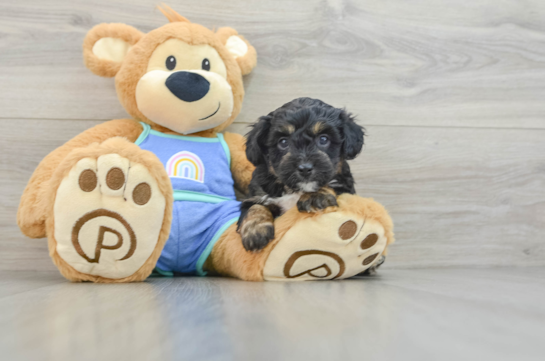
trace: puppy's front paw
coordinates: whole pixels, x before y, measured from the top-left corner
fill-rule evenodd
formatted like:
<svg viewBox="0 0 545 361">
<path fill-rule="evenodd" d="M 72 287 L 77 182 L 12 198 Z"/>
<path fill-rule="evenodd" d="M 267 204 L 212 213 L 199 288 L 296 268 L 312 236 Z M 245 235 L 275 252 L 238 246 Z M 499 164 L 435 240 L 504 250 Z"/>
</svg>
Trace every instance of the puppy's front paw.
<svg viewBox="0 0 545 361">
<path fill-rule="evenodd" d="M 262 224 L 255 224 L 254 226 L 246 228 L 245 232 L 241 232 L 242 243 L 245 249 L 249 251 L 259 251 L 265 247 L 270 241 L 274 239 L 274 228 L 273 224 L 269 223 Z"/>
<path fill-rule="evenodd" d="M 329 207 L 337 207 L 338 205 L 335 193 L 328 189 L 321 189 L 317 192 L 305 193 L 300 198 L 297 204 L 298 210 L 301 212 L 313 213 L 318 211 L 323 210 Z"/>
<path fill-rule="evenodd" d="M 259 205 L 253 205 L 248 211 L 239 225 L 238 230 L 240 234 L 244 248 L 249 251 L 258 251 L 264 248 L 270 241 L 274 239 L 274 230 L 273 217 L 270 211 L 265 206 Z"/>
</svg>

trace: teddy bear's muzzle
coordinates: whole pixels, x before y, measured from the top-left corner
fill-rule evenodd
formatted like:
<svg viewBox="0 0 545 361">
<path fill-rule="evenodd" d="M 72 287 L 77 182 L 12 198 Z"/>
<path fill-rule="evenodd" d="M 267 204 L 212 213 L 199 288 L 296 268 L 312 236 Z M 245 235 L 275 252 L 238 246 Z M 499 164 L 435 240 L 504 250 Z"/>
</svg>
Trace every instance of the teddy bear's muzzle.
<svg viewBox="0 0 545 361">
<path fill-rule="evenodd" d="M 161 70 L 152 70 L 140 78 L 136 88 L 135 97 L 139 111 L 148 119 L 162 126 L 182 134 L 189 134 L 213 128 L 225 122 L 231 116 L 234 106 L 234 100 L 232 88 L 225 78 L 221 75 L 210 71 L 198 70 L 172 72 Z"/>
</svg>

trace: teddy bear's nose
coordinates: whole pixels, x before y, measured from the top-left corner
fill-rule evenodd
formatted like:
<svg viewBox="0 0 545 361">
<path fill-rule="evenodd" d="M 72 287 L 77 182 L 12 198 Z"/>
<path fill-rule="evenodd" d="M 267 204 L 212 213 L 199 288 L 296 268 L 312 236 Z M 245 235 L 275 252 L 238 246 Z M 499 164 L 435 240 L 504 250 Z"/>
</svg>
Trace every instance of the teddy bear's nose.
<svg viewBox="0 0 545 361">
<path fill-rule="evenodd" d="M 202 76 L 194 72 L 178 71 L 170 75 L 166 80 L 165 84 L 170 91 L 178 98 L 186 102 L 193 102 L 202 99 L 208 92 L 210 88 L 210 83 Z"/>
</svg>

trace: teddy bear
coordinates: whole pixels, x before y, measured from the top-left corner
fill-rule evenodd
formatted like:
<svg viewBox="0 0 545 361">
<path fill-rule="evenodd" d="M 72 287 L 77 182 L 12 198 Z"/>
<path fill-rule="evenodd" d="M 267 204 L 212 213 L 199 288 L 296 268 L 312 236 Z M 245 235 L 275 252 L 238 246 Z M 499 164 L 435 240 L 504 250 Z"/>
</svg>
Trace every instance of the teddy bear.
<svg viewBox="0 0 545 361">
<path fill-rule="evenodd" d="M 23 193 L 17 215 L 18 224 L 23 234 L 33 238 L 47 237 L 50 256 L 62 275 L 69 280 L 109 283 L 145 280 L 154 270 L 161 274 L 220 275 L 252 281 L 277 280 L 322 280 L 347 278 L 377 266 L 394 240 L 392 220 L 383 206 L 371 199 L 347 194 L 338 197 L 338 206 L 314 213 L 305 213 L 293 208 L 275 220 L 275 239 L 259 252 L 246 251 L 236 230 L 241 205 L 235 196 L 235 188 L 244 193 L 248 187 L 254 167 L 246 158 L 244 136 L 224 131 L 239 114 L 244 97 L 243 76 L 250 73 L 257 63 L 256 51 L 246 39 L 231 28 L 223 27 L 215 31 L 191 22 L 165 5 L 161 10 L 170 22 L 146 34 L 126 24 L 98 24 L 87 33 L 83 46 L 84 63 L 94 74 L 104 77 L 115 77 L 117 96 L 131 118 L 107 121 L 81 133 L 45 157 L 34 172 Z"/>
</svg>

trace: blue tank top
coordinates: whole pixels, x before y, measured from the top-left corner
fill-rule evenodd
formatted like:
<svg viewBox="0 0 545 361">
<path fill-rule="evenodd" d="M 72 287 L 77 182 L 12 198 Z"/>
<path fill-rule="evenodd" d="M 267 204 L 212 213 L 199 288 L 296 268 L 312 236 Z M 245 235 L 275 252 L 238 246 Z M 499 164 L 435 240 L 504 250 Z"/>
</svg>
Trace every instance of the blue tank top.
<svg viewBox="0 0 545 361">
<path fill-rule="evenodd" d="M 171 181 L 174 194 L 173 216 L 169 237 L 157 262 L 156 267 L 162 274 L 172 272 L 206 275 L 203 266 L 214 245 L 225 231 L 238 220 L 240 213 L 240 204 L 235 198 L 234 183 L 230 169 L 230 151 L 221 133 L 214 138 L 207 138 L 164 134 L 151 129 L 149 125 L 142 123 L 143 131 L 135 143 L 142 149 L 153 152 L 163 164 Z"/>
<path fill-rule="evenodd" d="M 171 181 L 174 192 L 174 200 L 201 201 L 211 203 L 215 203 L 225 200 L 235 200 L 234 183 L 230 169 L 230 152 L 222 134 L 218 133 L 216 138 L 209 138 L 173 135 L 165 134 L 151 129 L 148 124 L 142 123 L 144 130 L 135 143 L 142 149 L 153 152 L 163 164 Z"/>
</svg>

